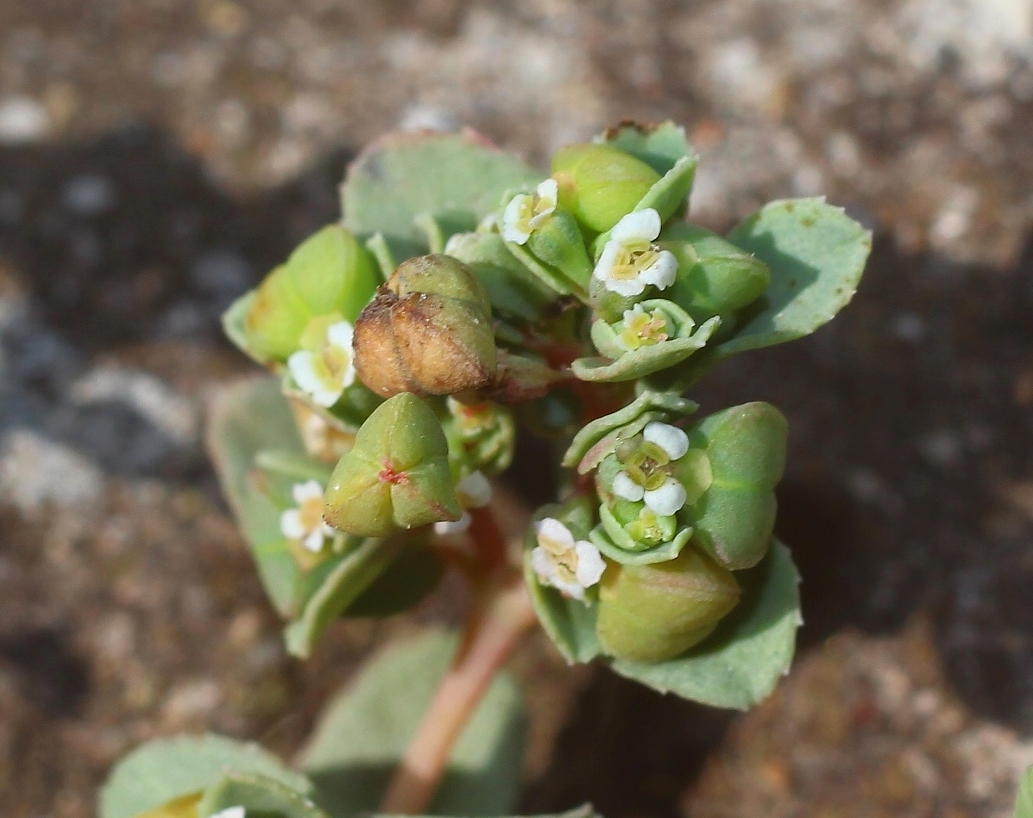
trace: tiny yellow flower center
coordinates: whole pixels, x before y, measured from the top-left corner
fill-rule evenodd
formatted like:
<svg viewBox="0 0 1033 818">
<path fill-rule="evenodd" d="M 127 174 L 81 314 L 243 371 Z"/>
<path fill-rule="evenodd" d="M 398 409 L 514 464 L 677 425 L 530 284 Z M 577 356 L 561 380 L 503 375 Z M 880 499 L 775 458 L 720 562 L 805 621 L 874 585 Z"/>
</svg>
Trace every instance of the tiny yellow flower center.
<svg viewBox="0 0 1033 818">
<path fill-rule="evenodd" d="M 625 471 L 633 481 L 647 491 L 659 489 L 666 481 L 670 472 L 670 457 L 659 445 L 645 440 L 640 435 L 622 442 L 617 448 L 616 454 Z"/>
<path fill-rule="evenodd" d="M 661 517 L 648 507 L 644 507 L 641 511 L 638 519 L 626 525 L 625 529 L 632 538 L 639 542 L 654 544 L 668 541 L 674 536 L 675 524 L 672 517 Z"/>
<path fill-rule="evenodd" d="M 660 310 L 655 310 L 651 313 L 639 310 L 629 314 L 625 312 L 624 329 L 619 335 L 619 339 L 623 347 L 631 352 L 645 346 L 651 346 L 667 340 L 669 336 L 667 332 L 667 320 Z"/>
<path fill-rule="evenodd" d="M 313 368 L 320 381 L 328 388 L 339 388 L 345 380 L 351 363 L 351 351 L 335 343 L 328 343 L 323 345 L 319 351 L 313 358 Z"/>
<path fill-rule="evenodd" d="M 530 233 L 542 224 L 554 212 L 556 203 L 552 198 L 546 198 L 536 193 L 524 195 L 520 198 L 515 226 L 523 232 Z"/>
<path fill-rule="evenodd" d="M 543 535 L 539 534 L 537 538 L 538 543 L 549 555 L 556 568 L 560 579 L 566 583 L 575 582 L 577 577 L 577 554 L 575 549 L 564 543 Z"/>
<path fill-rule="evenodd" d="M 656 261 L 660 252 L 659 247 L 644 239 L 634 239 L 621 244 L 609 274 L 611 278 L 619 280 L 632 280 L 653 265 Z"/>
<path fill-rule="evenodd" d="M 322 496 L 316 496 L 304 500 L 298 507 L 300 521 L 302 526 L 306 532 L 312 532 L 321 528 L 323 523 L 323 500 Z"/>
</svg>

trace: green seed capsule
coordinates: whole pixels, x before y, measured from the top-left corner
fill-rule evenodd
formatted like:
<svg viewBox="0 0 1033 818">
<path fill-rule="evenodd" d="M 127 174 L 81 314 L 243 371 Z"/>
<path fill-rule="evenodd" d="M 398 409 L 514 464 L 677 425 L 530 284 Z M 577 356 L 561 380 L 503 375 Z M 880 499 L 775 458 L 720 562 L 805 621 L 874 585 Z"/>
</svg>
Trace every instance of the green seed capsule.
<svg viewBox="0 0 1033 818">
<path fill-rule="evenodd" d="M 357 319 L 353 343 L 357 375 L 368 388 L 385 397 L 408 391 L 420 395 L 446 395 L 489 386 L 496 376 L 497 359 L 490 305 L 485 289 L 465 264 L 447 255 L 433 254 L 412 258 L 400 265 Z"/>
<path fill-rule="evenodd" d="M 402 393 L 381 404 L 358 430 L 353 449 L 343 456 L 333 471 L 325 493 L 324 518 L 335 528 L 358 536 L 383 537 L 400 528 L 406 529 L 439 521 L 458 520 L 462 512 L 456 496 L 448 461 L 448 445 L 437 417 L 425 403 L 412 394 Z"/>
<path fill-rule="evenodd" d="M 601 233 L 611 229 L 623 216 L 632 211 L 641 199 L 660 178 L 659 174 L 647 164 L 620 149 L 604 144 L 582 143 L 563 147 L 554 155 L 552 163 L 553 176 L 559 184 L 559 201 L 564 208 L 574 213 L 578 221 L 593 231 Z"/>
<path fill-rule="evenodd" d="M 635 661 L 659 662 L 674 658 L 706 638 L 739 601 L 741 591 L 732 573 L 690 547 L 672 561 L 643 565 L 610 565 L 602 581 L 596 629 L 603 650 L 613 657 Z"/>
<path fill-rule="evenodd" d="M 686 506 L 680 514 L 681 522 L 694 526 L 696 543 L 723 566 L 735 570 L 751 567 L 763 558 L 771 540 L 776 510 L 774 490 L 784 471 L 788 428 L 785 418 L 775 407 L 763 402 L 754 402 L 731 408 L 707 417 L 689 432 L 691 446 L 705 449 L 711 474 L 711 485 L 694 506 Z"/>
<path fill-rule="evenodd" d="M 308 238 L 292 252 L 286 263 L 275 269 L 256 290 L 254 300 L 245 318 L 245 326 L 248 342 L 260 357 L 282 361 L 299 348 L 299 340 L 312 318 L 336 314 L 351 322 L 372 297 L 376 287 L 376 275 L 372 259 L 369 254 L 345 228 L 337 224 L 326 226 Z"/>
</svg>

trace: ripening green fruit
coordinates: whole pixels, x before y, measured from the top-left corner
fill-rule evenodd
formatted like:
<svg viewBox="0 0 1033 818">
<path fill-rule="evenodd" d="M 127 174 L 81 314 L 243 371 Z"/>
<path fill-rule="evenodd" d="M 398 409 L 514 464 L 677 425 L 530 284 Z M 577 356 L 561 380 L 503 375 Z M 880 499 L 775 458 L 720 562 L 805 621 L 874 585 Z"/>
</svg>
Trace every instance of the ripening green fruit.
<svg viewBox="0 0 1033 818">
<path fill-rule="evenodd" d="M 439 253 L 412 258 L 402 263 L 356 320 L 353 342 L 355 371 L 367 387 L 384 397 L 406 392 L 422 395 L 448 395 L 488 386 L 495 380 L 497 358 L 490 306 L 486 292 L 472 271 L 457 259 Z"/>
<path fill-rule="evenodd" d="M 660 246 L 674 254 L 678 261 L 678 273 L 674 284 L 664 292 L 664 297 L 678 304 L 699 324 L 716 315 L 722 318 L 721 334 L 727 334 L 734 325 L 733 314 L 749 305 L 766 291 L 770 282 L 770 271 L 765 263 L 717 235 L 703 228 L 685 223 L 673 223 L 666 227 L 660 237 Z"/>
<path fill-rule="evenodd" d="M 646 662 L 659 662 L 674 658 L 706 638 L 739 601 L 741 592 L 734 575 L 691 547 L 669 562 L 640 565 L 609 565 L 600 590 L 596 631 L 605 653 L 617 658 Z"/>
<path fill-rule="evenodd" d="M 559 183 L 559 200 L 564 209 L 571 211 L 580 222 L 591 230 L 601 233 L 611 229 L 621 218 L 632 210 L 649 190 L 661 177 L 653 168 L 628 153 L 609 145 L 589 143 L 581 143 L 562 147 L 552 158 L 552 175 Z"/>
<path fill-rule="evenodd" d="M 372 297 L 376 287 L 377 277 L 372 257 L 344 227 L 332 223 L 308 238 L 293 251 L 285 263 L 273 270 L 259 286 L 244 321 L 248 343 L 260 357 L 282 361 L 299 348 L 300 337 L 313 318 L 335 315 L 352 322 Z"/>
<path fill-rule="evenodd" d="M 324 519 L 335 528 L 358 536 L 383 537 L 399 529 L 406 529 L 439 521 L 457 521 L 462 514 L 449 467 L 447 442 L 435 413 L 421 400 L 411 393 L 401 393 L 384 402 L 374 411 L 357 432 L 353 448 L 341 458 L 330 477 L 325 494 Z"/>
<path fill-rule="evenodd" d="M 784 472 L 788 431 L 787 419 L 773 406 L 763 402 L 754 402 L 731 408 L 707 417 L 689 432 L 691 447 L 705 449 L 711 473 L 711 484 L 695 505 L 684 508 L 679 519 L 695 528 L 694 542 L 722 565 L 733 570 L 748 568 L 758 563 L 767 551 L 772 536 L 776 512 L 775 488 Z"/>
</svg>

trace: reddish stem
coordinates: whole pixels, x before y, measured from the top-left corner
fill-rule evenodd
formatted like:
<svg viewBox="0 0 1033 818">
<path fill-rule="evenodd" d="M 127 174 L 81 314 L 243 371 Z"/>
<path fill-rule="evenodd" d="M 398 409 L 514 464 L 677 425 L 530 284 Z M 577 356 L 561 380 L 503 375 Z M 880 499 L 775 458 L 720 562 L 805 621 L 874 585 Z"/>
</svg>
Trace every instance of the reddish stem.
<svg viewBox="0 0 1033 818">
<path fill-rule="evenodd" d="M 381 803 L 379 812 L 385 814 L 425 814 L 445 771 L 454 744 L 496 674 L 504 664 L 521 636 L 536 620 L 522 577 L 516 571 L 508 571 L 503 581 L 488 587 L 481 605 L 471 613 L 462 645 L 440 685 Z"/>
</svg>

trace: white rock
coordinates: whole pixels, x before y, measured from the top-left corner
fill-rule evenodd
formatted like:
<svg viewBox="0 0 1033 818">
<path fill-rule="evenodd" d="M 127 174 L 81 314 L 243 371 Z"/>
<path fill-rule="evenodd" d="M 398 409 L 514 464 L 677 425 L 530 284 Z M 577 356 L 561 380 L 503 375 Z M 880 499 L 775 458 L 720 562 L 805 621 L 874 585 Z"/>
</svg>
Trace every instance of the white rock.
<svg viewBox="0 0 1033 818">
<path fill-rule="evenodd" d="M 18 429 L 7 435 L 0 451 L 0 502 L 10 503 L 24 513 L 37 512 L 49 503 L 68 507 L 86 505 L 98 500 L 104 485 L 102 473 L 88 460 L 64 445 L 49 440 L 32 431 Z"/>
</svg>

